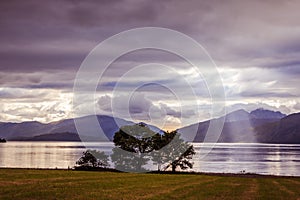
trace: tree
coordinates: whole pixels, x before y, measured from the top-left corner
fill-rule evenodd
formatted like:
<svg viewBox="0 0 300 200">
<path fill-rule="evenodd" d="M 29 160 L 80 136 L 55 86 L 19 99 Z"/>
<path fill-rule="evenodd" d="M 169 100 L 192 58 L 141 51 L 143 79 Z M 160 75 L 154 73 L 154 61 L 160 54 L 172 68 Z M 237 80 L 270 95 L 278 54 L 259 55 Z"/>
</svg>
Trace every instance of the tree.
<svg viewBox="0 0 300 200">
<path fill-rule="evenodd" d="M 84 152 L 83 153 L 82 155 L 76 163 L 78 165 L 83 168 L 91 168 L 108 167 L 109 165 L 108 160 L 108 156 L 103 152 L 98 151 L 94 150 L 88 150 Z"/>
<path fill-rule="evenodd" d="M 151 137 L 156 134 L 147 126 L 143 123 L 139 123 L 134 125 L 121 127 L 119 131 L 115 133 L 113 141 L 116 147 L 113 150 L 113 154 L 111 155 L 111 159 L 114 163 L 116 169 L 124 171 L 144 171 L 145 169 L 143 166 L 147 164 L 150 159 L 146 154 L 153 150 L 153 141 Z"/>
<path fill-rule="evenodd" d="M 190 168 L 192 169 L 193 168 L 193 164 L 190 160 L 192 159 L 193 155 L 195 155 L 195 151 L 192 145 L 190 146 L 188 146 L 185 152 L 180 155 L 180 151 L 178 155 L 174 154 L 170 157 L 174 156 L 175 159 L 170 161 L 168 165 L 167 165 L 165 169 L 169 169 L 167 168 L 171 167 L 173 173 L 174 172 L 175 172 L 178 166 L 183 170 Z M 180 147 L 187 145 L 186 143 L 182 143 L 182 146 Z"/>
<path fill-rule="evenodd" d="M 194 167 L 191 160 L 195 152 L 193 146 L 184 141 L 176 131 L 170 132 L 163 132 L 163 134 L 153 132 L 148 126 L 143 123 L 139 123 L 131 126 L 122 126 L 119 131 L 115 133 L 114 139 L 115 147 L 111 156 L 111 159 L 114 163 L 116 169 L 123 171 L 145 171 L 144 167 L 150 159 L 158 166 L 158 170 L 160 171 L 162 166 L 164 166 L 163 170 L 171 169 L 174 173 L 179 166 L 183 170 Z"/>
<path fill-rule="evenodd" d="M 5 143 L 7 141 L 3 138 L 0 138 L 0 143 Z"/>
<path fill-rule="evenodd" d="M 193 167 L 193 163 L 191 161 L 192 158 L 195 153 L 194 147 L 186 142 L 184 142 L 184 140 L 180 138 L 180 134 L 179 134 L 175 131 L 171 131 L 173 132 L 166 132 L 162 135 L 157 135 L 153 137 L 154 141 L 154 147 L 155 151 L 152 152 L 152 162 L 158 165 L 158 170 L 160 170 L 161 166 L 161 165 L 165 165 L 164 170 L 171 168 L 172 172 L 175 172 L 177 167 L 179 167 L 183 170 Z"/>
</svg>

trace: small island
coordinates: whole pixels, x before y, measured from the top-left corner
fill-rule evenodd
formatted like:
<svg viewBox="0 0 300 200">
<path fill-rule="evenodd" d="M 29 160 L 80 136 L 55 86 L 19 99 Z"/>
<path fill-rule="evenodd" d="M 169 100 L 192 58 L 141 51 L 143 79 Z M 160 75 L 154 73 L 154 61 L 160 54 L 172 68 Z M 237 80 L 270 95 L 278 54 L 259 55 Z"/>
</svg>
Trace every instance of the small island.
<svg viewBox="0 0 300 200">
<path fill-rule="evenodd" d="M 6 140 L 4 138 L 0 138 L 0 143 L 6 143 Z"/>
</svg>

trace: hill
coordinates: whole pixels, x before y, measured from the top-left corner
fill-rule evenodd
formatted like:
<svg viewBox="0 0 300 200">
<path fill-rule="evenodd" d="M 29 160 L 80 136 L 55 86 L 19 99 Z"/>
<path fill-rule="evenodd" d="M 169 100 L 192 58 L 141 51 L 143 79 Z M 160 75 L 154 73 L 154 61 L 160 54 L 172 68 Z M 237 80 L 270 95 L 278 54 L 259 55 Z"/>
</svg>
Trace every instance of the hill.
<svg viewBox="0 0 300 200">
<path fill-rule="evenodd" d="M 72 141 L 77 142 L 82 141 L 77 133 L 72 133 L 66 132 L 64 133 L 54 133 L 44 134 L 36 136 L 30 137 L 18 137 L 10 139 L 10 141 Z"/>
<path fill-rule="evenodd" d="M 250 113 L 244 110 L 238 110 L 228 114 L 225 116 L 214 120 L 225 120 L 224 126 L 220 136 L 217 142 L 234 143 L 232 142 L 250 143 L 254 142 L 269 143 L 300 143 L 300 114 L 294 114 L 287 116 L 281 113 L 268 110 L 260 109 L 251 112 Z M 198 123 L 178 129 L 178 131 L 186 141 L 201 142 L 205 141 L 208 142 L 216 142 L 212 139 L 215 135 L 206 136 L 206 133 L 209 126 L 211 120 Z"/>
<path fill-rule="evenodd" d="M 34 122 L 10 123 L 0 123 L 0 137 L 5 138 L 10 141 L 82 141 L 80 140 L 89 141 L 105 141 L 109 140 L 112 141 L 115 133 L 122 126 L 136 124 L 133 122 L 129 121 L 119 118 L 115 118 L 110 116 L 102 115 L 97 115 L 97 120 L 103 131 L 105 135 L 95 133 L 94 127 L 89 125 L 89 123 L 83 123 L 88 125 L 84 128 L 85 132 L 78 135 L 78 132 L 76 128 L 74 119 L 68 119 L 50 123 L 46 124 L 41 123 L 33 121 Z M 76 118 L 76 122 L 78 123 L 91 121 L 94 116 L 84 116 L 86 117 Z M 153 131 L 161 133 L 163 131 L 155 126 L 146 124 Z"/>
<path fill-rule="evenodd" d="M 51 138 L 51 140 L 55 140 L 54 136 L 60 139 L 58 140 L 65 141 L 77 141 L 78 137 L 78 133 L 76 129 L 74 119 L 67 119 L 56 122 L 45 124 L 33 121 L 34 122 L 10 123 L 0 123 L 0 137 L 6 138 L 8 140 L 33 140 L 35 141 L 39 139 L 43 140 L 43 142 L 47 138 Z M 133 124 L 133 122 L 118 118 L 114 118 L 109 116 L 102 115 L 98 115 L 97 119 L 102 128 L 104 133 L 109 140 L 112 140 L 114 134 L 119 128 L 121 126 Z M 88 116 L 75 119 L 80 122 L 81 121 L 89 121 L 94 116 Z M 95 136 L 91 135 L 87 135 L 86 137 L 91 140 L 95 140 Z M 93 127 L 86 127 L 87 130 Z M 106 138 L 99 138 L 103 140 Z M 90 130 L 91 133 L 94 130 Z"/>
<path fill-rule="evenodd" d="M 249 143 L 257 142 L 266 143 L 295 143 L 300 144 L 300 113 L 291 114 L 287 116 L 279 112 L 261 109 L 258 109 L 251 112 L 250 113 L 244 110 L 239 110 L 229 113 L 225 116 L 219 118 L 197 123 L 178 129 L 178 131 L 182 136 L 185 141 L 200 142 L 215 142 L 213 138 L 217 137 L 219 138 L 217 142 L 234 143 L 232 142 Z M 80 141 L 80 139 L 84 139 L 86 141 L 107 141 L 107 138 L 112 141 L 114 134 L 119 128 L 121 126 L 135 124 L 133 122 L 118 118 L 102 115 L 98 115 L 97 119 L 106 136 L 96 137 L 92 134 L 81 135 L 79 136 L 75 126 L 74 119 L 68 119 L 50 123 L 44 124 L 38 122 L 6 123 L 0 123 L 0 137 L 8 140 L 29 141 Z M 225 121 L 223 129 L 220 136 L 214 135 L 205 136 L 210 123 L 213 120 L 223 120 Z M 89 121 L 94 116 L 85 116 L 87 117 L 76 118 L 77 121 Z M 94 133 L 93 127 L 87 126 L 85 130 L 90 133 Z M 154 126 L 147 125 L 156 132 L 160 132 L 163 131 Z"/>
<path fill-rule="evenodd" d="M 267 143 L 291 143 L 291 144 L 295 143 L 300 144 L 300 113 L 296 113 L 290 115 L 283 118 L 278 121 L 271 123 L 267 123 L 262 125 L 255 128 L 255 132 L 256 132 L 258 138 L 258 142 Z"/>
</svg>

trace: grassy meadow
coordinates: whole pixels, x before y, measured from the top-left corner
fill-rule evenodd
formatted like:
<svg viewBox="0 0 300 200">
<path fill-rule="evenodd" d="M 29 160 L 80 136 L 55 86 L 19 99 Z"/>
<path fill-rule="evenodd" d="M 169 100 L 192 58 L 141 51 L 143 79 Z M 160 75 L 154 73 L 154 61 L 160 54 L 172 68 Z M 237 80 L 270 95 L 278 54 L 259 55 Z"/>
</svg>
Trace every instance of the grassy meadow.
<svg viewBox="0 0 300 200">
<path fill-rule="evenodd" d="M 0 169 L 0 199 L 100 199 L 196 199 L 290 199 L 300 199 L 300 178 L 252 176 L 251 177 L 241 176 L 204 175 L 196 174 L 140 174 L 128 173 L 106 172 L 55 170 L 9 169 Z"/>
</svg>

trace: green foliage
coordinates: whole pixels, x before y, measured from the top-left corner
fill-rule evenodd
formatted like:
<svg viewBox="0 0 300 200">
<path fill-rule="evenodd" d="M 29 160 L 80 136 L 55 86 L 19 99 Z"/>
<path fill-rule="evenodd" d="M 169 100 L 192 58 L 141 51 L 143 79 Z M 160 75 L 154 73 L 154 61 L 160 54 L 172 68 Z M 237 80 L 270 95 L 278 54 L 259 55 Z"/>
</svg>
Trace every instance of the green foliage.
<svg viewBox="0 0 300 200">
<path fill-rule="evenodd" d="M 151 136 L 155 134 L 150 128 L 141 123 L 131 126 L 124 126 L 117 132 L 115 134 L 113 142 L 114 142 L 116 147 L 113 150 L 113 154 L 111 155 L 111 159 L 114 163 L 116 169 L 124 171 L 142 171 L 146 170 L 142 167 L 151 159 L 144 154 L 151 152 L 153 148 Z"/>
<path fill-rule="evenodd" d="M 158 165 L 158 170 L 162 170 L 160 168 L 163 164 L 164 166 L 163 171 L 168 169 L 171 168 L 173 172 L 175 172 L 177 167 L 179 167 L 183 170 L 193 167 L 193 163 L 190 161 L 195 153 L 193 146 L 184 141 L 176 131 L 171 131 L 173 132 L 166 132 L 162 135 L 157 134 L 154 138 L 154 145 L 155 143 L 154 150 L 156 150 L 152 152 L 152 161 Z"/>
<path fill-rule="evenodd" d="M 114 161 L 115 169 L 122 171 L 133 172 L 137 172 L 146 171 L 146 170 L 143 166 L 147 164 L 147 163 L 150 159 L 142 154 L 140 153 L 134 153 L 126 151 L 117 147 L 116 147 L 112 149 L 113 153 L 112 152 L 111 159 L 113 163 Z"/>
<path fill-rule="evenodd" d="M 161 166 L 164 166 L 164 170 L 171 168 L 174 172 L 178 166 L 183 170 L 194 167 L 190 160 L 195 153 L 193 146 L 185 142 L 181 139 L 179 134 L 175 131 L 171 132 L 164 132 L 164 134 L 154 133 L 149 127 L 142 123 L 131 126 L 124 126 L 117 132 L 115 134 L 113 142 L 114 142 L 116 147 L 113 150 L 113 154 L 111 155 L 111 159 L 114 163 L 116 169 L 124 171 L 141 171 L 146 170 L 142 167 L 147 164 L 150 159 L 158 166 L 158 170 L 161 170 Z"/>
<path fill-rule="evenodd" d="M 95 150 L 88 150 L 84 152 L 83 153 L 80 159 L 75 163 L 81 167 L 86 168 L 92 168 L 103 167 L 107 167 L 109 166 L 108 161 L 108 157 L 104 152 L 100 152 Z"/>
</svg>

